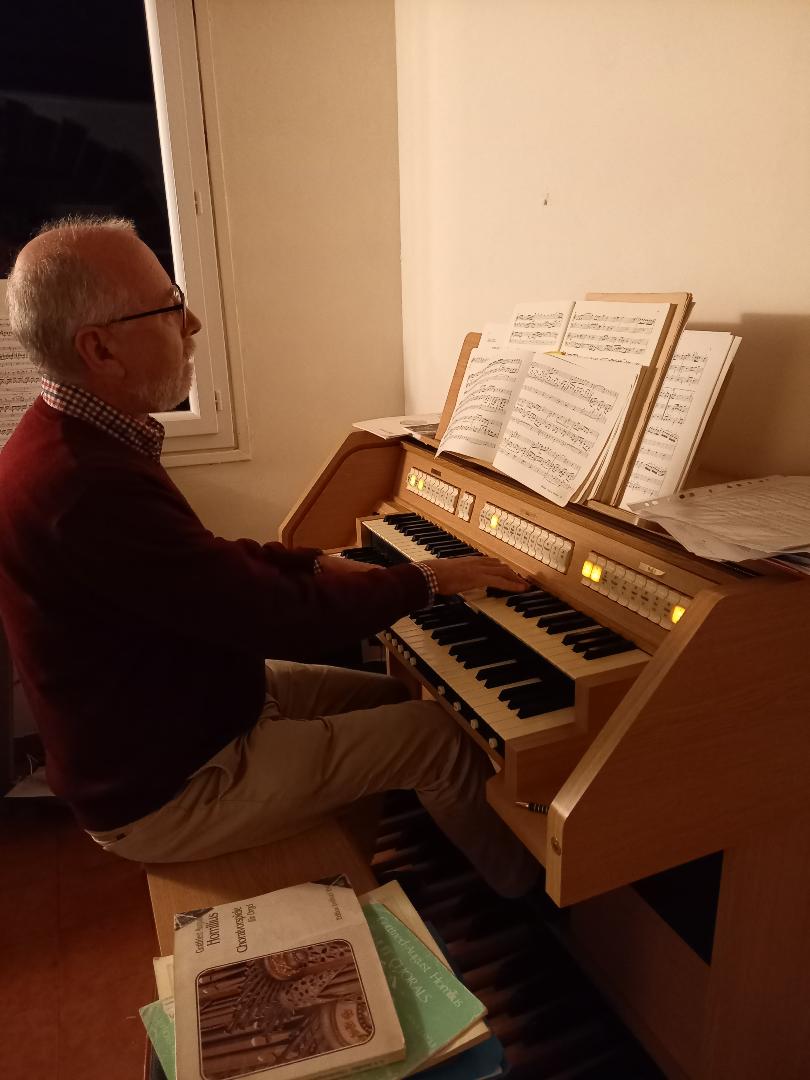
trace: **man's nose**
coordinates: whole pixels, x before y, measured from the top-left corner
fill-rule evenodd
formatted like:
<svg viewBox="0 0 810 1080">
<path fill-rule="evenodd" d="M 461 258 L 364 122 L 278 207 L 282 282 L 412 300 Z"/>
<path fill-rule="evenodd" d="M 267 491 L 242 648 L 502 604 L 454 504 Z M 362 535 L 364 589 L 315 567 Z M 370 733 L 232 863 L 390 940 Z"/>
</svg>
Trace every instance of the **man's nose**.
<svg viewBox="0 0 810 1080">
<path fill-rule="evenodd" d="M 192 336 L 199 332 L 202 326 L 201 322 L 194 312 L 190 308 L 186 308 L 186 325 L 185 332 L 187 336 Z"/>
</svg>

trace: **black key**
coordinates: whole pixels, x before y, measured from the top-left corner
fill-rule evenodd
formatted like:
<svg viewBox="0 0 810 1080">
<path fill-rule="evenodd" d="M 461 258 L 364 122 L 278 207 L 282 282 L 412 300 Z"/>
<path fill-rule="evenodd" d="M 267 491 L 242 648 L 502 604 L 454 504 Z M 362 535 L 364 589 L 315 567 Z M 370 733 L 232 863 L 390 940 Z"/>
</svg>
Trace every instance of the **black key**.
<svg viewBox="0 0 810 1080">
<path fill-rule="evenodd" d="M 562 601 L 549 600 L 544 602 L 537 602 L 520 610 L 520 614 L 527 619 L 531 619 L 541 615 L 558 613 L 569 610 L 568 606 Z"/>
<path fill-rule="evenodd" d="M 425 521 L 420 516 L 411 512 L 406 513 L 398 513 L 385 515 L 383 518 L 384 522 L 392 524 L 396 524 L 407 521 Z"/>
<path fill-rule="evenodd" d="M 492 667 L 478 673 L 476 678 L 484 683 L 485 688 L 494 688 L 509 685 L 532 677 L 536 674 L 527 663 L 515 662 Z"/>
<path fill-rule="evenodd" d="M 583 615 L 574 620 L 567 621 L 564 625 L 547 626 L 546 630 L 549 635 L 553 635 L 564 634 L 566 631 L 586 627 L 594 627 L 593 620 L 588 616 Z"/>
<path fill-rule="evenodd" d="M 544 693 L 530 697 L 522 698 L 507 704 L 507 707 L 520 718 L 525 718 L 529 716 L 541 714 L 549 711 L 549 695 Z"/>
<path fill-rule="evenodd" d="M 449 655 L 456 657 L 458 654 L 452 650 L 462 647 L 468 647 L 474 645 L 478 645 L 488 640 L 481 630 L 469 630 L 462 636 L 457 638 L 451 642 L 446 642 L 441 639 L 436 639 L 439 646 L 444 649 L 448 649 Z"/>
<path fill-rule="evenodd" d="M 608 636 L 599 638 L 593 641 L 587 640 L 578 643 L 572 646 L 574 652 L 583 653 L 592 648 L 594 648 L 621 643 L 626 640 L 614 632 L 610 632 Z"/>
<path fill-rule="evenodd" d="M 406 535 L 416 535 L 422 533 L 437 533 L 446 531 L 439 526 L 427 521 L 420 521 L 418 522 L 407 522 L 396 526 L 397 530 Z"/>
<path fill-rule="evenodd" d="M 464 657 L 456 657 L 457 660 L 461 660 L 465 669 L 479 668 L 493 664 L 508 659 L 514 652 L 505 646 L 495 646 L 488 649 L 484 649 L 479 653 L 471 653 Z"/>
<path fill-rule="evenodd" d="M 470 612 L 462 609 L 455 613 L 445 612 L 439 612 L 434 616 L 420 616 L 412 620 L 423 629 L 431 629 L 439 627 L 447 627 L 470 621 Z"/>
<path fill-rule="evenodd" d="M 440 646 L 450 645 L 482 636 L 483 631 L 480 625 L 472 621 L 465 623 L 461 623 L 457 626 L 453 626 L 432 630 L 431 636 Z"/>
<path fill-rule="evenodd" d="M 468 660 L 475 660 L 480 656 L 486 656 L 489 650 L 493 650 L 496 644 L 492 639 L 479 634 L 479 640 L 470 639 L 451 646 L 449 652 L 458 662 L 464 662 Z"/>
<path fill-rule="evenodd" d="M 501 690 L 498 695 L 498 699 L 508 704 L 512 702 L 536 696 L 541 692 L 546 692 L 547 688 L 547 684 L 543 681 L 535 678 L 532 682 L 528 682 L 521 686 L 512 687 L 508 686 Z"/>
<path fill-rule="evenodd" d="M 437 539 L 456 539 L 444 529 L 438 526 L 415 526 L 413 527 L 406 527 L 408 533 L 412 538 L 433 537 Z"/>
<path fill-rule="evenodd" d="M 537 621 L 536 625 L 542 628 L 555 621 L 560 615 L 577 615 L 582 614 L 564 605 L 562 605 L 562 610 L 541 616 Z"/>
<path fill-rule="evenodd" d="M 412 529 L 433 528 L 438 527 L 433 523 L 423 518 L 415 517 L 413 518 L 396 522 L 392 522 L 397 530 L 401 532 Z"/>
<path fill-rule="evenodd" d="M 428 541 L 448 537 L 445 532 L 434 527 L 429 528 L 425 527 L 406 527 L 400 531 L 407 537 L 418 543 L 422 544 Z"/>
<path fill-rule="evenodd" d="M 506 605 L 510 607 L 516 607 L 520 604 L 529 602 L 533 599 L 547 598 L 549 595 L 544 589 L 537 589 L 517 594 L 511 594 L 506 601 Z"/>
<path fill-rule="evenodd" d="M 567 629 L 580 629 L 586 626 L 592 625 L 592 621 L 590 617 L 580 612 L 573 612 L 572 614 L 566 613 L 545 617 L 547 621 L 544 624 L 549 632 L 560 633 Z"/>
<path fill-rule="evenodd" d="M 559 709 L 567 707 L 572 704 L 572 699 L 565 695 L 554 696 L 533 702 L 527 702 L 522 704 L 517 710 L 517 716 L 521 719 L 529 718 L 533 716 L 555 711 Z"/>
<path fill-rule="evenodd" d="M 578 643 L 591 640 L 595 641 L 605 637 L 611 636 L 614 632 L 609 629 L 595 624 L 592 629 L 578 631 L 567 634 L 563 639 L 563 645 L 574 645 Z"/>
<path fill-rule="evenodd" d="M 622 640 L 621 642 L 597 646 L 584 652 L 584 659 L 589 660 L 617 654 L 635 649 L 635 644 L 631 641 Z"/>
</svg>

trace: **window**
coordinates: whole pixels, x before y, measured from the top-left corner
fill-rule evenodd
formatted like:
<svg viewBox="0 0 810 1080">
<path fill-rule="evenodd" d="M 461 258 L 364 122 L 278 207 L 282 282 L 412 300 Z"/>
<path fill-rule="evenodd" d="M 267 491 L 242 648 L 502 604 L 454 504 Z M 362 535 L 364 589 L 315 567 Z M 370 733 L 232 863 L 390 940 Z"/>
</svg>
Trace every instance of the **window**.
<svg viewBox="0 0 810 1080">
<path fill-rule="evenodd" d="M 74 212 L 114 213 L 133 218 L 143 239 L 154 249 L 169 274 L 183 286 L 190 304 L 204 325 L 196 340 L 196 377 L 188 401 L 176 410 L 158 417 L 166 428 L 164 460 L 169 466 L 248 456 L 238 441 L 234 406 L 244 418 L 243 392 L 229 365 L 214 230 L 192 0 L 84 0 L 81 5 L 55 5 L 49 0 L 30 0 L 9 10 L 6 31 L 14 46 L 4 74 L 0 100 L 0 271 L 43 220 Z"/>
</svg>

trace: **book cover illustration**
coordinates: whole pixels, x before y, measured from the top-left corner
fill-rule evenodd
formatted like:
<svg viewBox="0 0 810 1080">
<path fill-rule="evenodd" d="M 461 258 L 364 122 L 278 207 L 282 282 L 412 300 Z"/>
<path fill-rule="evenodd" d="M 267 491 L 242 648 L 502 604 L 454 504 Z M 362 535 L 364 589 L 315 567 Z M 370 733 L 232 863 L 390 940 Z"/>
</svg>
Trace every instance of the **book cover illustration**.
<svg viewBox="0 0 810 1080">
<path fill-rule="evenodd" d="M 199 1026 L 200 1071 L 207 1080 L 227 1080 L 279 1065 L 315 1058 L 346 1047 L 367 1043 L 374 1034 L 373 1020 L 351 944 L 343 939 L 335 939 L 205 970 L 197 978 L 197 1010 Z"/>
</svg>

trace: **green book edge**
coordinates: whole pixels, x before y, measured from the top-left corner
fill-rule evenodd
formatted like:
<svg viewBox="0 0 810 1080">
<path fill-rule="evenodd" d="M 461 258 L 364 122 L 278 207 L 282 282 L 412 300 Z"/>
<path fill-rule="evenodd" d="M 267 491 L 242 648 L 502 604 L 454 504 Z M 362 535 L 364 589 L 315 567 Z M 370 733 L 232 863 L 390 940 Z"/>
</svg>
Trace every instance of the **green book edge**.
<svg viewBox="0 0 810 1080">
<path fill-rule="evenodd" d="M 363 1080 L 399 1080 L 417 1071 L 437 1052 L 487 1012 L 483 1003 L 477 998 L 382 904 L 370 903 L 363 906 L 363 911 L 370 928 L 392 995 L 397 1013 L 406 1041 L 406 1056 L 404 1060 L 362 1071 Z"/>
</svg>

